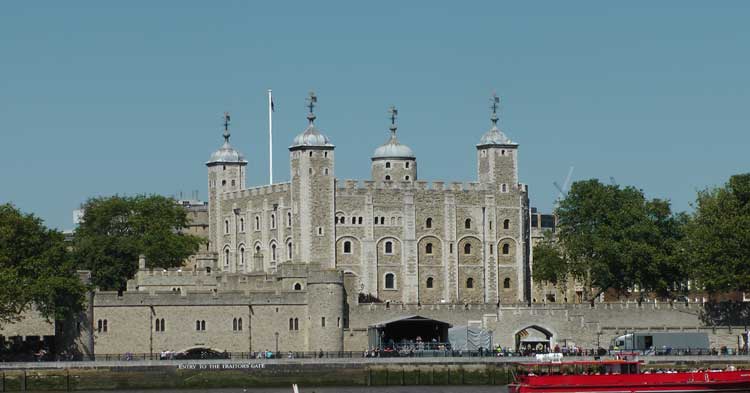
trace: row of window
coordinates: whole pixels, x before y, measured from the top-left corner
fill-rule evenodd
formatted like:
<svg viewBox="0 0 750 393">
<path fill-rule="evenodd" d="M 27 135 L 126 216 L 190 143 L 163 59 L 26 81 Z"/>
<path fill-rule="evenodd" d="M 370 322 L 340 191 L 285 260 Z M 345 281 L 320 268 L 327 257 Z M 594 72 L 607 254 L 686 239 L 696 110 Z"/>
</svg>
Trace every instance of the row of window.
<svg viewBox="0 0 750 393">
<path fill-rule="evenodd" d="M 238 265 L 244 265 L 246 261 L 246 249 L 244 245 L 240 245 L 238 249 L 238 254 L 237 258 Z M 224 265 L 229 266 L 231 261 L 230 254 L 230 250 L 228 246 L 225 246 L 224 253 Z M 277 261 L 277 245 L 273 242 L 270 247 L 271 255 L 271 261 Z M 292 260 L 292 243 L 290 240 L 287 244 L 287 254 L 286 256 L 288 260 Z M 259 243 L 255 248 L 256 255 L 262 255 Z"/>
<path fill-rule="evenodd" d="M 275 213 L 270 215 L 270 229 L 277 229 L 277 224 L 276 215 Z M 254 231 L 260 231 L 261 227 L 261 220 L 260 216 L 255 216 L 254 221 Z M 244 233 L 246 230 L 245 225 L 245 221 L 244 217 L 240 217 L 239 222 L 239 232 Z M 224 223 L 225 234 L 231 234 L 231 229 L 230 222 L 227 218 Z M 287 227 L 292 227 L 292 216 L 291 212 L 287 212 L 287 218 L 286 223 Z"/>
<path fill-rule="evenodd" d="M 384 178 L 385 181 L 390 181 L 392 180 L 391 175 L 385 175 Z M 404 177 L 404 181 L 410 181 L 410 177 L 409 175 L 405 175 Z"/>
<path fill-rule="evenodd" d="M 390 169 L 392 166 L 391 162 L 388 162 L 388 160 L 385 164 L 385 168 L 388 169 Z M 405 169 L 409 169 L 410 167 L 410 161 L 409 163 L 408 161 L 404 163 L 404 167 Z"/>
<path fill-rule="evenodd" d="M 347 240 L 342 243 L 342 252 L 345 254 L 352 254 L 352 241 Z M 393 254 L 393 241 L 384 241 L 384 254 L 389 255 Z M 433 255 L 433 243 L 427 242 L 424 249 L 426 255 Z M 472 246 L 469 242 L 464 245 L 464 255 L 472 255 Z M 506 243 L 502 245 L 502 255 L 510 255 L 510 244 Z M 493 256 L 494 248 L 491 243 L 489 246 L 489 254 Z M 452 251 L 452 243 L 451 245 L 451 253 Z"/>
<path fill-rule="evenodd" d="M 384 276 L 384 289 L 396 289 L 396 277 L 394 273 L 386 273 Z M 474 278 L 470 277 L 465 280 L 465 288 L 470 289 L 474 288 Z M 434 281 L 433 277 L 428 277 L 425 282 L 426 288 L 430 289 L 434 288 Z M 503 289 L 511 289 L 511 279 L 506 277 L 503 281 Z"/>
</svg>

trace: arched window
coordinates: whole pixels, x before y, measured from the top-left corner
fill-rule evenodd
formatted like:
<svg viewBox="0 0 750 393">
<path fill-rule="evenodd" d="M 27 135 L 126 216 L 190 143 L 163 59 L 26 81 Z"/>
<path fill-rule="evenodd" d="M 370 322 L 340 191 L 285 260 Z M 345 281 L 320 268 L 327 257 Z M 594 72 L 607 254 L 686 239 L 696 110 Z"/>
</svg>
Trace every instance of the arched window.
<svg viewBox="0 0 750 393">
<path fill-rule="evenodd" d="M 426 220 L 425 227 L 429 229 L 430 228 L 432 228 L 432 218 L 427 218 Z"/>
<path fill-rule="evenodd" d="M 276 261 L 276 244 L 272 244 L 271 247 L 271 259 L 272 261 Z"/>
<path fill-rule="evenodd" d="M 294 330 L 299 330 L 298 318 L 294 318 Z"/>
<path fill-rule="evenodd" d="M 410 166 L 410 163 L 408 162 L 405 163 L 405 167 L 407 170 Z"/>
<path fill-rule="evenodd" d="M 206 329 L 206 324 L 205 320 L 201 320 L 201 331 L 205 331 Z"/>
<path fill-rule="evenodd" d="M 287 243 L 287 259 L 291 260 L 292 258 L 292 243 L 291 241 Z"/>
<path fill-rule="evenodd" d="M 240 230 L 241 232 L 245 232 L 245 225 L 244 218 L 240 218 Z"/>
<path fill-rule="evenodd" d="M 510 250 L 510 245 L 506 243 L 507 244 L 503 244 L 502 249 L 503 256 L 504 255 L 508 255 Z"/>
<path fill-rule="evenodd" d="M 239 251 L 240 257 L 239 263 L 240 265 L 244 265 L 245 261 L 245 250 L 244 246 L 241 246 Z"/>
<path fill-rule="evenodd" d="M 469 277 L 466 281 L 466 288 L 473 288 L 474 284 L 474 282 L 473 278 Z"/>
<path fill-rule="evenodd" d="M 261 250 L 261 249 L 260 245 L 256 245 L 255 250 L 256 254 L 260 254 Z"/>
<path fill-rule="evenodd" d="M 431 243 L 427 243 L 425 247 L 425 253 L 429 255 L 431 255 L 433 252 L 433 244 Z"/>
<path fill-rule="evenodd" d="M 466 255 L 470 255 L 471 253 L 471 245 L 470 243 L 466 243 L 464 246 L 464 254 Z"/>
<path fill-rule="evenodd" d="M 505 219 L 503 222 L 503 229 L 509 229 L 510 221 L 509 219 Z"/>
<path fill-rule="evenodd" d="M 233 318 L 233 327 L 232 325 L 233 331 L 237 331 L 237 318 Z"/>
<path fill-rule="evenodd" d="M 428 277 L 426 281 L 426 288 L 433 288 L 433 279 L 432 277 Z"/>
<path fill-rule="evenodd" d="M 361 217 L 358 217 L 358 223 L 360 226 L 363 222 L 363 217 L 359 216 Z"/>
<path fill-rule="evenodd" d="M 391 180 L 391 176 L 390 175 L 386 175 L 385 178 L 386 181 L 390 181 Z"/>
<path fill-rule="evenodd" d="M 351 242 L 347 240 L 343 244 L 343 253 L 348 254 L 352 253 L 351 252 Z"/>
<path fill-rule="evenodd" d="M 165 331 L 165 319 L 162 318 L 161 321 L 161 331 Z"/>
<path fill-rule="evenodd" d="M 256 231 L 260 230 L 260 218 L 259 216 L 255 216 L 255 229 Z"/>
<path fill-rule="evenodd" d="M 271 214 L 271 229 L 275 229 L 276 227 L 276 218 L 275 214 Z"/>
<path fill-rule="evenodd" d="M 229 221 L 227 220 L 226 219 L 224 223 L 225 225 L 225 234 L 229 234 L 230 232 Z"/>
<path fill-rule="evenodd" d="M 385 276 L 385 288 L 388 289 L 395 289 L 395 275 L 392 273 L 387 273 Z"/>
<path fill-rule="evenodd" d="M 200 331 L 201 330 L 200 327 L 200 320 L 196 320 L 196 331 Z"/>
<path fill-rule="evenodd" d="M 505 289 L 509 289 L 511 285 L 511 281 L 510 278 L 505 278 L 503 282 L 503 288 Z"/>
<path fill-rule="evenodd" d="M 507 192 L 507 186 L 506 184 L 502 184 L 501 189 L 502 187 L 502 192 Z"/>
<path fill-rule="evenodd" d="M 352 225 L 356 224 L 356 217 L 352 216 L 354 217 L 351 217 L 351 223 Z"/>
<path fill-rule="evenodd" d="M 406 181 L 409 181 L 410 180 L 410 176 L 406 175 L 405 178 Z"/>
<path fill-rule="evenodd" d="M 468 217 L 465 221 L 465 229 L 470 229 L 471 227 L 471 219 L 468 219 Z"/>
<path fill-rule="evenodd" d="M 494 249 L 493 244 L 490 244 L 489 247 L 489 254 L 492 255 L 493 255 Z"/>
<path fill-rule="evenodd" d="M 386 241 L 384 246 L 384 250 L 385 254 L 392 254 L 393 252 L 393 243 L 390 241 Z"/>
<path fill-rule="evenodd" d="M 238 331 L 242 331 L 243 329 L 243 322 L 242 318 L 238 318 Z"/>
<path fill-rule="evenodd" d="M 302 286 L 301 283 L 295 283 L 293 289 L 296 291 L 300 291 L 302 290 Z"/>
<path fill-rule="evenodd" d="M 292 226 L 292 216 L 291 212 L 288 212 L 287 215 L 287 226 L 290 227 Z"/>
<path fill-rule="evenodd" d="M 293 318 L 289 318 L 289 329 L 290 331 L 294 330 Z"/>
<path fill-rule="evenodd" d="M 385 167 L 386 168 L 391 168 L 391 164 L 390 162 L 386 162 Z"/>
<path fill-rule="evenodd" d="M 230 252 L 228 248 L 226 248 L 224 254 L 224 262 L 225 266 L 228 266 L 230 262 Z"/>
<path fill-rule="evenodd" d="M 385 217 L 381 216 L 380 219 L 380 223 L 381 225 L 385 225 Z"/>
</svg>

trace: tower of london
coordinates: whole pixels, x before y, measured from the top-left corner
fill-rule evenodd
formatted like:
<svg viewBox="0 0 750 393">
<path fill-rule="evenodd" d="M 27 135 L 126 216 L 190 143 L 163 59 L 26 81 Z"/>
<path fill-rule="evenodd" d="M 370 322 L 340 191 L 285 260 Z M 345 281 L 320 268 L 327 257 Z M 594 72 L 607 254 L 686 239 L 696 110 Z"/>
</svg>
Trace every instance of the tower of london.
<svg viewBox="0 0 750 393">
<path fill-rule="evenodd" d="M 246 187 L 247 160 L 230 143 L 229 127 L 225 126 L 224 143 L 207 161 L 209 200 L 209 252 L 199 259 L 198 267 L 224 273 L 243 274 L 262 272 L 273 274 L 284 264 L 303 264 L 338 270 L 353 278 L 357 292 L 385 302 L 409 304 L 504 304 L 528 301 L 531 291 L 528 234 L 528 190 L 518 179 L 519 145 L 511 140 L 498 128 L 497 101 L 493 100 L 489 131 L 478 133 L 476 182 L 424 181 L 418 177 L 418 161 L 415 152 L 397 139 L 397 111 L 392 106 L 389 135 L 384 144 L 374 149 L 370 162 L 370 178 L 363 181 L 336 179 L 336 147 L 317 124 L 314 108 L 318 98 L 312 92 L 308 100 L 307 127 L 296 136 L 289 147 L 290 181 L 257 187 Z M 305 282 L 291 283 L 304 288 Z"/>
</svg>

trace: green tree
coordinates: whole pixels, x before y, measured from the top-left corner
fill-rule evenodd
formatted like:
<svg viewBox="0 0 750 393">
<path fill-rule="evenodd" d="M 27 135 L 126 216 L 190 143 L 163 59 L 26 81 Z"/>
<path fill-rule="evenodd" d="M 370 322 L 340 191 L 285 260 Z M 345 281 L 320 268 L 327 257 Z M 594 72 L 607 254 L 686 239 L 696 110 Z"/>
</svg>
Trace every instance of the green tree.
<svg viewBox="0 0 750 393">
<path fill-rule="evenodd" d="M 589 290 L 584 291 L 584 297 L 592 301 L 605 290 L 613 290 L 619 294 L 629 295 L 636 286 L 643 293 L 652 291 L 667 296 L 675 289 L 675 283 L 684 280 L 676 256 L 682 228 L 682 217 L 673 215 L 668 202 L 661 200 L 647 200 L 641 191 L 633 187 L 620 187 L 616 185 L 605 185 L 593 179 L 574 183 L 566 198 L 562 200 L 556 212 L 558 217 L 558 237 L 568 259 L 568 273 L 582 283 Z"/>
<path fill-rule="evenodd" d="M 85 287 L 76 274 L 75 266 L 65 244 L 63 235 L 57 231 L 46 228 L 40 219 L 30 214 L 24 214 L 10 204 L 2 204 L 0 208 L 0 325 L 21 319 L 23 313 L 33 306 L 45 317 L 51 319 L 64 319 L 82 310 Z"/>
<path fill-rule="evenodd" d="M 735 175 L 722 187 L 702 191 L 698 193 L 694 214 L 688 225 L 685 246 L 692 271 L 699 282 L 710 293 L 737 291 L 750 291 L 750 173 Z"/>
<path fill-rule="evenodd" d="M 116 196 L 90 199 L 83 205 L 84 215 L 75 236 L 75 253 L 80 266 L 92 271 L 92 282 L 103 290 L 124 289 L 127 280 L 135 275 L 138 257 L 142 253 L 147 257 L 148 267 L 179 267 L 187 257 L 198 251 L 199 246 L 204 240 L 196 236 L 183 233 L 182 230 L 189 224 L 186 211 L 172 199 L 155 195 L 140 195 L 132 197 Z"/>
<path fill-rule="evenodd" d="M 543 239 L 533 247 L 533 269 L 532 276 L 534 281 L 538 283 L 549 283 L 555 286 L 560 286 L 564 289 L 568 277 L 569 269 L 567 265 L 567 261 L 562 253 L 551 232 L 546 232 Z"/>
</svg>

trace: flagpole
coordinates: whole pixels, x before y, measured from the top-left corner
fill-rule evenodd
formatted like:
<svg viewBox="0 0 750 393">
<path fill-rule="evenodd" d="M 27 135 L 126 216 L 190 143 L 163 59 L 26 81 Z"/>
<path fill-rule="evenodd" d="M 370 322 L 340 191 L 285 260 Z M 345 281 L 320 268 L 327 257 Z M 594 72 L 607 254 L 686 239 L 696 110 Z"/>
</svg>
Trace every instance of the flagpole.
<svg viewBox="0 0 750 393">
<path fill-rule="evenodd" d="M 272 90 L 268 88 L 268 103 L 269 125 L 269 184 L 273 184 L 273 146 L 272 127 L 273 129 L 272 114 L 273 110 L 272 105 Z"/>
</svg>

